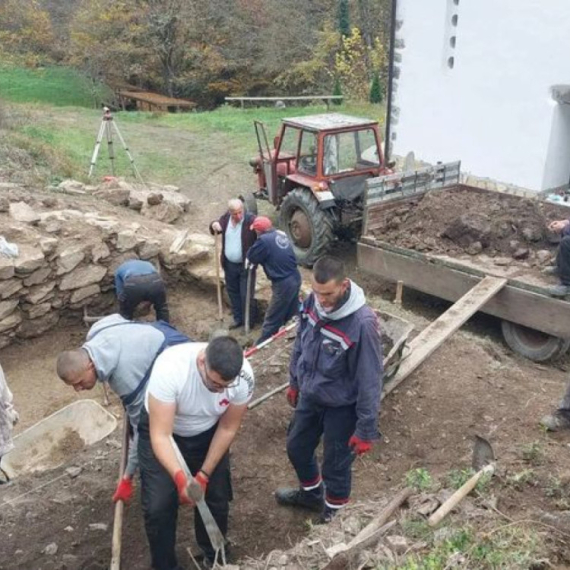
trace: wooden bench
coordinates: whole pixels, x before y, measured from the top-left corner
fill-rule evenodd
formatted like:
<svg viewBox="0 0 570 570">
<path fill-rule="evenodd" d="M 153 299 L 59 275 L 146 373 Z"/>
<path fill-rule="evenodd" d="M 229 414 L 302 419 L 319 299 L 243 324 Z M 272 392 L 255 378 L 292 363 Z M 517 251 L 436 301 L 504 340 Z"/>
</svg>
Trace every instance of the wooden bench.
<svg viewBox="0 0 570 570">
<path fill-rule="evenodd" d="M 314 96 L 296 96 L 274 97 L 225 97 L 225 102 L 240 102 L 242 110 L 245 108 L 245 102 L 249 101 L 254 102 L 259 102 L 266 101 L 270 102 L 285 101 L 311 101 L 318 100 L 323 101 L 326 105 L 328 111 L 331 101 L 343 101 L 343 95 L 316 95 Z"/>
</svg>

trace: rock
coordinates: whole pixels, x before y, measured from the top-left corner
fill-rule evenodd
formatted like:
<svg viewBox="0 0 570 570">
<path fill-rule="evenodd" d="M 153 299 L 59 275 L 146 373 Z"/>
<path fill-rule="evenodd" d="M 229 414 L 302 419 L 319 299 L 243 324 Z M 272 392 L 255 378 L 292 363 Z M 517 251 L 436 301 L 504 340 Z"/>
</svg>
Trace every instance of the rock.
<svg viewBox="0 0 570 570">
<path fill-rule="evenodd" d="M 66 274 L 58 287 L 62 291 L 78 289 L 100 282 L 104 277 L 108 270 L 104 267 L 92 265 L 88 265 L 74 270 L 70 273 Z"/>
<path fill-rule="evenodd" d="M 14 261 L 14 266 L 16 274 L 29 274 L 46 264 L 44 255 L 40 248 L 36 248 L 26 245 L 22 245 L 20 248 L 20 254 Z"/>
<path fill-rule="evenodd" d="M 77 477 L 82 471 L 82 467 L 73 466 L 75 467 L 70 467 L 65 470 L 68 475 L 73 479 Z"/>
<path fill-rule="evenodd" d="M 183 209 L 179 205 L 168 202 L 163 202 L 156 206 L 150 206 L 147 204 L 143 205 L 141 212 L 146 217 L 165 223 L 174 223 L 183 213 Z"/>
<path fill-rule="evenodd" d="M 287 565 L 288 561 L 289 560 L 287 555 L 286 554 L 282 554 L 279 558 L 277 562 L 279 565 L 283 566 Z"/>
<path fill-rule="evenodd" d="M 7 331 L 15 328 L 21 323 L 22 319 L 20 312 L 16 309 L 11 315 L 4 319 L 0 321 L 0 333 L 3 333 Z"/>
<path fill-rule="evenodd" d="M 51 273 L 51 268 L 48 266 L 39 269 L 34 272 L 28 277 L 23 282 L 26 287 L 31 287 L 31 286 L 40 284 L 46 281 Z"/>
<path fill-rule="evenodd" d="M 462 247 L 466 250 L 472 242 L 479 242 L 483 248 L 488 247 L 490 242 L 491 230 L 491 225 L 489 217 L 483 214 L 473 213 L 467 213 L 457 218 L 444 230 L 443 235 Z"/>
<path fill-rule="evenodd" d="M 214 237 L 208 234 L 198 233 L 192 233 L 187 236 L 187 242 L 213 248 L 215 243 Z"/>
<path fill-rule="evenodd" d="M 56 554 L 58 550 L 58 545 L 54 542 L 49 544 L 42 550 L 42 554 L 49 555 L 51 556 Z"/>
<path fill-rule="evenodd" d="M 33 287 L 24 299 L 31 304 L 36 304 L 43 301 L 44 299 L 48 298 L 48 295 L 52 292 L 56 285 L 56 281 L 51 281 L 39 286 Z M 53 292 L 50 296 L 53 296 Z"/>
<path fill-rule="evenodd" d="M 550 251 L 546 250 L 537 250 L 535 256 L 536 254 L 536 258 L 539 265 L 548 265 L 552 260 L 552 255 Z"/>
<path fill-rule="evenodd" d="M 10 202 L 7 197 L 4 196 L 0 196 L 0 212 L 9 212 Z"/>
<path fill-rule="evenodd" d="M 10 315 L 19 304 L 19 300 L 18 299 L 14 300 L 11 300 L 0 302 L 0 321 L 1 321 Z"/>
<path fill-rule="evenodd" d="M 171 267 L 191 263 L 208 258 L 211 250 L 207 247 L 195 244 L 190 245 L 186 245 L 185 248 L 176 253 L 166 252 L 161 252 L 160 259 L 165 265 Z"/>
<path fill-rule="evenodd" d="M 46 233 L 55 234 L 59 234 L 62 229 L 62 225 L 60 221 L 56 220 L 48 220 L 39 222 L 39 227 L 43 229 Z"/>
<path fill-rule="evenodd" d="M 515 251 L 514 251 L 512 255 L 514 259 L 520 260 L 528 258 L 530 252 L 528 248 L 519 248 Z"/>
<path fill-rule="evenodd" d="M 64 528 L 64 531 L 69 532 L 73 532 L 74 530 L 75 529 L 71 526 L 68 526 Z"/>
<path fill-rule="evenodd" d="M 511 259 L 506 257 L 497 257 L 493 259 L 493 263 L 498 266 L 506 266 L 510 265 L 511 261 Z"/>
<path fill-rule="evenodd" d="M 108 529 L 108 525 L 105 523 L 93 523 L 89 524 L 89 530 L 95 531 L 99 530 L 101 531 L 105 531 Z"/>
<path fill-rule="evenodd" d="M 41 203 L 44 207 L 52 209 L 53 208 L 58 207 L 58 202 L 56 198 L 52 197 L 48 197 L 43 199 Z"/>
<path fill-rule="evenodd" d="M 159 193 L 152 193 L 147 196 L 147 201 L 148 205 L 152 206 L 156 206 L 163 202 L 164 198 L 163 194 Z"/>
<path fill-rule="evenodd" d="M 173 192 L 175 193 L 180 192 L 180 188 L 176 186 L 172 185 L 164 185 L 163 188 L 164 191 L 169 192 Z"/>
<path fill-rule="evenodd" d="M 136 232 L 129 230 L 125 230 L 118 233 L 117 236 L 116 248 L 118 252 L 123 252 L 131 250 L 135 248 L 139 242 L 143 242 L 144 240 L 137 236 Z"/>
<path fill-rule="evenodd" d="M 15 273 L 14 260 L 10 258 L 6 258 L 0 255 L 0 280 L 10 279 Z"/>
<path fill-rule="evenodd" d="M 159 241 L 155 240 L 149 240 L 144 243 L 137 245 L 137 252 L 140 258 L 140 259 L 147 260 L 155 257 L 159 255 L 161 245 Z"/>
<path fill-rule="evenodd" d="M 529 242 L 535 242 L 539 241 L 543 238 L 544 232 L 543 228 L 538 226 L 527 226 L 523 228 L 521 233 L 525 240 Z"/>
<path fill-rule="evenodd" d="M 405 553 L 409 548 L 410 544 L 405 536 L 401 536 L 396 535 L 392 536 L 388 536 L 384 539 L 390 549 L 397 554 L 401 555 Z"/>
<path fill-rule="evenodd" d="M 120 228 L 120 224 L 117 220 L 110 218 L 102 218 L 86 217 L 86 223 L 93 226 L 98 228 L 101 231 L 104 238 L 109 238 L 114 236 Z"/>
<path fill-rule="evenodd" d="M 142 209 L 146 195 L 144 192 L 141 192 L 134 190 L 130 192 L 128 206 L 131 210 L 139 211 Z"/>
<path fill-rule="evenodd" d="M 9 213 L 12 218 L 17 221 L 20 222 L 32 224 L 37 224 L 40 220 L 40 215 L 32 209 L 29 205 L 24 202 L 12 202 L 9 206 Z"/>
<path fill-rule="evenodd" d="M 481 242 L 477 241 L 470 244 L 466 251 L 470 255 L 477 255 L 482 252 L 483 248 Z"/>
<path fill-rule="evenodd" d="M 9 280 L 5 280 L 0 283 L 0 298 L 5 299 L 12 296 L 23 288 L 23 282 L 19 279 L 11 279 Z"/>
<path fill-rule="evenodd" d="M 110 256 L 110 251 L 108 246 L 104 242 L 100 242 L 93 246 L 91 253 L 93 262 L 97 263 L 101 260 L 105 259 Z"/>
<path fill-rule="evenodd" d="M 103 199 L 112 204 L 116 206 L 128 206 L 129 202 L 130 190 L 125 188 L 104 188 L 99 190 L 94 193 L 95 196 Z"/>
<path fill-rule="evenodd" d="M 71 296 L 70 303 L 75 304 L 95 295 L 99 294 L 101 291 L 100 285 L 94 284 L 83 288 L 75 290 Z"/>
<path fill-rule="evenodd" d="M 85 258 L 85 251 L 83 246 L 73 246 L 64 250 L 58 255 L 57 262 L 57 275 L 59 276 L 68 273 L 77 267 Z"/>
<path fill-rule="evenodd" d="M 59 314 L 55 312 L 50 312 L 42 317 L 32 320 L 23 321 L 16 331 L 17 336 L 21 338 L 30 338 L 39 336 L 56 325 L 59 320 Z"/>
<path fill-rule="evenodd" d="M 29 305 L 29 308 L 26 309 L 26 312 L 29 319 L 35 319 L 40 317 L 44 315 L 50 311 L 52 307 L 51 303 L 47 302 L 47 303 L 38 304 L 34 305 Z"/>
<path fill-rule="evenodd" d="M 86 192 L 84 184 L 78 181 L 72 179 L 68 179 L 63 181 L 58 185 L 58 189 L 65 192 L 72 194 L 85 194 Z"/>
</svg>

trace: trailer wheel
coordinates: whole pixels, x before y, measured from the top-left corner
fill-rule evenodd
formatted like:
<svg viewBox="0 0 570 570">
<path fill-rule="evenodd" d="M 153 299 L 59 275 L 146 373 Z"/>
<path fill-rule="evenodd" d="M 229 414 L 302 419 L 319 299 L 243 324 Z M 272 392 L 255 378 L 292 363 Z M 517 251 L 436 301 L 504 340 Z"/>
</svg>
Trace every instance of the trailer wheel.
<svg viewBox="0 0 570 570">
<path fill-rule="evenodd" d="M 256 216 L 258 215 L 258 210 L 257 201 L 253 193 L 249 192 L 244 195 L 239 195 L 238 198 L 243 202 L 245 207 L 245 211 L 250 213 Z"/>
<path fill-rule="evenodd" d="M 536 362 L 542 362 L 559 358 L 565 354 L 570 346 L 570 341 L 535 330 L 506 320 L 502 320 L 502 333 L 505 341 L 510 348 L 517 353 Z"/>
<path fill-rule="evenodd" d="M 292 243 L 299 264 L 310 267 L 314 264 L 316 260 L 328 250 L 334 238 L 333 231 L 333 220 L 326 212 L 319 208 L 318 202 L 309 190 L 302 188 L 295 188 L 286 195 L 281 205 L 280 212 L 280 227 L 286 232 Z"/>
</svg>

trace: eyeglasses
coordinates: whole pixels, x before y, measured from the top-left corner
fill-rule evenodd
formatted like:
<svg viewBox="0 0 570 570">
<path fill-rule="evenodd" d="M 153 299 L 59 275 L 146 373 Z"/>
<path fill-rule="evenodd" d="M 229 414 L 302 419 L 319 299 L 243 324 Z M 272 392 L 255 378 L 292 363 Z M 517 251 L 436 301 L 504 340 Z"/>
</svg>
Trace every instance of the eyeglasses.
<svg viewBox="0 0 570 570">
<path fill-rule="evenodd" d="M 238 376 L 231 381 L 227 383 L 222 383 L 215 380 L 210 377 L 207 366 L 204 362 L 203 369 L 203 375 L 201 369 L 200 372 L 203 379 L 207 381 L 211 386 L 220 391 L 222 391 L 229 388 L 233 388 L 239 386 L 240 377 Z"/>
</svg>

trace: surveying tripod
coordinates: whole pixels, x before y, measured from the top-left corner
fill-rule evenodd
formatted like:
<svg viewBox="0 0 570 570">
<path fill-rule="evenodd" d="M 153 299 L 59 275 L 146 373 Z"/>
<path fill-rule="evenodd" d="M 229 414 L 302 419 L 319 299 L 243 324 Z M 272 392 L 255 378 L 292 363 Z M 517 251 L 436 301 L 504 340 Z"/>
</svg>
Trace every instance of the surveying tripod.
<svg viewBox="0 0 570 570">
<path fill-rule="evenodd" d="M 115 165 L 114 161 L 115 157 L 113 142 L 113 131 L 115 132 L 121 143 L 130 161 L 135 177 L 144 183 L 142 177 L 135 164 L 134 159 L 116 123 L 113 119 L 110 109 L 104 106 L 104 111 L 96 142 L 91 160 L 89 172 L 88 176 L 91 177 L 95 166 L 104 135 L 107 141 L 109 158 L 111 162 L 111 170 L 113 177 L 115 174 Z"/>
</svg>

